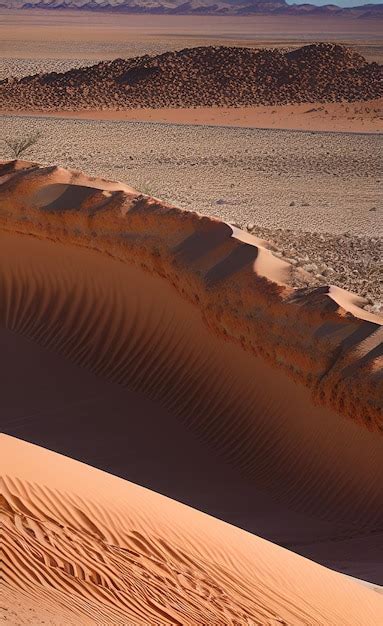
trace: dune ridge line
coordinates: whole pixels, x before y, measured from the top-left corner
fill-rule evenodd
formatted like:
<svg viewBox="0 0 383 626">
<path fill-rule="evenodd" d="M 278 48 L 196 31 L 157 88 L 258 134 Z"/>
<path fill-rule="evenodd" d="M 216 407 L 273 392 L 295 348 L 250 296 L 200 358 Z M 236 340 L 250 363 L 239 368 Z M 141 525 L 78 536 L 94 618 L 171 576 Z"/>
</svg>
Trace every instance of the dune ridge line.
<svg viewBox="0 0 383 626">
<path fill-rule="evenodd" d="M 125 262 L 132 263 L 167 280 L 182 297 L 196 305 L 210 331 L 228 341 L 233 341 L 283 371 L 310 390 L 314 402 L 331 408 L 372 431 L 382 432 L 383 363 L 382 318 L 366 312 L 359 306 L 361 299 L 338 288 L 329 286 L 296 290 L 288 284 L 291 266 L 273 256 L 263 242 L 223 222 L 175 208 L 157 199 L 140 194 L 131 188 L 118 183 L 112 183 L 54 166 L 46 167 L 27 162 L 3 162 L 0 166 L 0 227 L 5 230 L 27 234 L 93 249 Z"/>
</svg>

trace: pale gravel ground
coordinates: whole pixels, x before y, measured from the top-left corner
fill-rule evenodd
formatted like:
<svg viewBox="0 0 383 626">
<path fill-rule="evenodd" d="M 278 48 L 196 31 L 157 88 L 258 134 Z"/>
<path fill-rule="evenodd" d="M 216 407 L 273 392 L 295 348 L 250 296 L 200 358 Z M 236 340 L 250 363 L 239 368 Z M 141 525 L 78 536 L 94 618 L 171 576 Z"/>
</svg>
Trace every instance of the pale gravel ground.
<svg viewBox="0 0 383 626">
<path fill-rule="evenodd" d="M 57 59 L 53 58 L 49 59 L 32 59 L 9 58 L 9 59 L 0 59 L 0 80 L 13 77 L 19 78 L 24 76 L 42 73 L 53 72 L 62 73 L 74 68 L 84 67 L 95 64 L 99 60 L 89 59 Z"/>
<path fill-rule="evenodd" d="M 44 134 L 28 154 L 28 158 L 83 170 L 91 174 L 124 181 L 147 193 L 166 199 L 183 208 L 217 216 L 245 227 L 273 241 L 281 254 L 308 270 L 311 284 L 336 284 L 367 297 L 376 313 L 383 302 L 383 206 L 382 138 L 376 135 L 361 135 L 211 127 L 200 127 L 118 121 L 92 121 L 6 117 L 0 118 L 0 137 L 20 136 L 39 130 Z M 0 142 L 0 158 L 10 158 L 10 154 Z"/>
<path fill-rule="evenodd" d="M 92 43 L 87 41 L 72 43 L 66 41 L 62 42 L 42 41 L 27 45 L 26 56 L 21 56 L 18 42 L 0 40 L 0 80 L 12 77 L 21 77 L 37 73 L 58 72 L 64 72 L 76 68 L 92 65 L 104 60 L 112 60 L 118 58 L 130 58 L 145 55 L 156 55 L 172 50 L 180 50 L 187 47 L 195 47 L 201 45 L 249 45 L 245 43 L 221 39 L 198 40 L 194 38 L 171 39 L 167 38 L 157 39 L 155 38 L 151 41 L 146 39 L 134 41 L 128 39 L 124 42 L 96 42 Z M 69 54 L 72 45 L 75 50 L 75 55 Z M 28 49 L 31 49 L 31 53 L 28 57 Z"/>
<path fill-rule="evenodd" d="M 194 47 L 202 45 L 230 45 L 250 47 L 270 48 L 277 47 L 282 50 L 291 50 L 311 42 L 302 41 L 298 43 L 289 42 L 283 45 L 279 42 L 262 43 L 218 38 L 200 39 L 183 37 L 174 39 L 168 38 L 155 38 L 151 40 L 143 40 L 119 42 L 76 42 L 72 55 L 68 52 L 74 45 L 70 42 L 53 42 L 47 41 L 35 42 L 27 44 L 21 57 L 19 46 L 16 42 L 4 40 L 0 42 L 0 80 L 13 77 L 21 77 L 40 73 L 55 72 L 61 73 L 71 69 L 93 65 L 105 60 L 112 60 L 118 58 L 128 58 L 146 55 L 157 55 L 172 50 L 176 51 L 188 47 Z M 364 45 L 357 45 L 353 41 L 352 48 L 363 55 L 367 60 L 381 63 L 383 59 L 383 45 L 370 46 Z"/>
<path fill-rule="evenodd" d="M 0 49 L 0 80 L 12 77 L 21 77 L 37 73 L 58 72 L 65 72 L 71 69 L 93 65 L 104 60 L 112 60 L 118 58 L 129 58 L 148 54 L 153 55 L 160 54 L 172 49 L 176 50 L 186 46 L 176 42 L 171 46 L 165 43 L 130 42 L 125 45 L 117 44 L 99 44 L 96 50 L 97 56 L 93 56 L 94 50 L 87 45 L 76 44 L 76 50 L 78 56 L 66 58 L 50 56 L 41 56 L 26 58 L 21 58 L 17 56 L 1 58 L 1 46 Z M 60 55 L 62 45 L 59 42 L 57 52 Z M 78 55 L 78 51 L 82 51 L 84 56 Z M 64 50 L 69 46 L 66 44 Z M 90 57 L 86 55 L 90 53 Z M 190 42 L 191 46 L 194 44 Z"/>
<path fill-rule="evenodd" d="M 221 39 L 209 40 L 207 44 L 194 38 L 184 37 L 180 39 L 149 37 L 133 40 L 127 37 L 125 41 L 114 40 L 112 36 L 110 41 L 91 41 L 91 35 L 85 33 L 83 41 L 66 39 L 55 41 L 49 39 L 38 41 L 26 41 L 22 46 L 20 40 L 12 38 L 8 40 L 4 37 L 0 42 L 0 76 L 11 67 L 13 75 L 23 75 L 26 67 L 28 74 L 31 67 L 38 67 L 40 71 L 54 71 L 54 66 L 65 70 L 85 62 L 95 63 L 99 60 L 114 59 L 119 57 L 126 58 L 148 54 L 159 54 L 172 49 L 176 50 L 184 47 L 200 45 L 220 45 Z"/>
</svg>

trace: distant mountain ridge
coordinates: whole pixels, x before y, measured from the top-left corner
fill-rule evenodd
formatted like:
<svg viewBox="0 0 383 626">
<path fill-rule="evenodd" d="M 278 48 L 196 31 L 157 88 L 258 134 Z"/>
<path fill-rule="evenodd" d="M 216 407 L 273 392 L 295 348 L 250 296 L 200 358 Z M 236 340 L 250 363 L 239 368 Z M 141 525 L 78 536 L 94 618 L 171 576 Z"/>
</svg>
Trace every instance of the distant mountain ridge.
<svg viewBox="0 0 383 626">
<path fill-rule="evenodd" d="M 284 0 L 28 0 L 0 0 L 0 7 L 7 8 L 59 10 L 76 10 L 97 12 L 142 14 L 189 15 L 231 15 L 235 16 L 259 14 L 339 16 L 338 15 L 360 18 L 372 18 L 383 17 L 383 4 L 370 4 L 349 8 L 344 8 L 331 4 L 323 6 L 318 6 L 307 3 L 290 5 Z"/>
</svg>

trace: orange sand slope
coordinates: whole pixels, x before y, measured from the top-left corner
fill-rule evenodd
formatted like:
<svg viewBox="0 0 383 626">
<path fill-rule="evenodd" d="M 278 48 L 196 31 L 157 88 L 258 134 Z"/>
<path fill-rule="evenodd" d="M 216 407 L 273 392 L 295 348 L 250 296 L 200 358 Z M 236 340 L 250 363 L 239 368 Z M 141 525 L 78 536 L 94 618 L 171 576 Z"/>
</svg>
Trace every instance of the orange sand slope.
<svg viewBox="0 0 383 626">
<path fill-rule="evenodd" d="M 282 545 L 334 569 L 383 585 L 382 566 L 378 546 L 382 545 L 383 437 L 323 406 L 314 406 L 308 389 L 237 343 L 227 342 L 208 328 L 198 308 L 184 299 L 165 279 L 86 248 L 40 238 L 4 232 L 0 234 L 0 342 L 3 362 L 0 419 L 1 431 L 59 452 L 152 489 Z"/>
<path fill-rule="evenodd" d="M 81 174 L 56 167 L 43 167 L 22 161 L 2 164 L 0 171 L 0 228 L 14 232 L 26 233 L 103 252 L 119 260 L 131 263 L 165 279 L 186 299 L 199 307 L 210 330 L 222 338 L 238 343 L 310 390 L 313 401 L 331 408 L 372 430 L 381 431 L 383 424 L 382 407 L 383 383 L 382 319 L 360 309 L 361 299 L 335 287 L 294 290 L 288 283 L 292 267 L 276 258 L 255 238 L 217 220 L 178 210 L 158 200 L 144 196 L 125 186 L 85 177 Z"/>
<path fill-rule="evenodd" d="M 289 284 L 292 268 L 272 256 L 265 243 L 224 223 L 170 207 L 118 183 L 111 183 L 55 167 L 43 167 L 29 163 L 4 163 L 0 170 L 0 342 L 3 362 L 0 425 L 3 432 L 62 453 L 162 493 L 282 545 L 313 560 L 377 584 L 383 584 L 381 553 L 383 520 L 382 355 L 382 320 L 360 309 L 360 299 L 333 287 L 295 291 Z M 19 601 L 24 581 L 14 581 Z"/>
<path fill-rule="evenodd" d="M 274 625 L 278 624 L 375 625 L 383 621 L 383 597 L 374 591 L 261 539 L 140 487 L 61 456 L 13 438 L 0 435 L 1 512 L 4 556 L 2 595 L 5 606 L 11 604 L 14 595 L 13 614 L 23 598 L 38 623 L 39 606 L 43 607 L 45 621 L 50 612 L 53 624 L 245 624 Z"/>
</svg>

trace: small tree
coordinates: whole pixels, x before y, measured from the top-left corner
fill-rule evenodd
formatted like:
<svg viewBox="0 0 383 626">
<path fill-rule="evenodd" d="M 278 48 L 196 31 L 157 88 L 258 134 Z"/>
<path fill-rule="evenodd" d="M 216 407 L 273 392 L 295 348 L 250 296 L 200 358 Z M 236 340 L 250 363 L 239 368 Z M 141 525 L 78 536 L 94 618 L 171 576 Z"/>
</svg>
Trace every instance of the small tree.
<svg viewBox="0 0 383 626">
<path fill-rule="evenodd" d="M 29 134 L 24 137 L 14 139 L 8 138 L 3 139 L 3 142 L 8 150 L 12 153 L 13 158 L 17 159 L 21 157 L 30 148 L 37 143 L 42 133 L 38 132 L 37 133 Z"/>
</svg>

